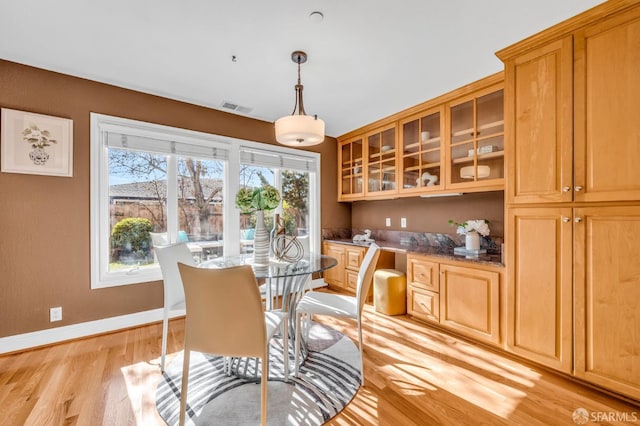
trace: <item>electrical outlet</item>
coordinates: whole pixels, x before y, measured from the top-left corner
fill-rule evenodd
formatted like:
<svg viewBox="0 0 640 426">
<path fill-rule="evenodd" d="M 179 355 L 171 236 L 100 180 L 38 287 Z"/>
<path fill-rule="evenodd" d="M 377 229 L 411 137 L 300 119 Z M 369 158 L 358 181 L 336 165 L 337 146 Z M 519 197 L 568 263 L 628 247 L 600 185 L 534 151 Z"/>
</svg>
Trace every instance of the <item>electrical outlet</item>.
<svg viewBox="0 0 640 426">
<path fill-rule="evenodd" d="M 407 222 L 406 218 L 402 217 L 404 218 L 401 218 L 401 228 L 406 228 L 407 226 Z"/>
<path fill-rule="evenodd" d="M 61 321 L 62 319 L 62 307 L 53 307 L 55 308 L 50 308 L 50 322 Z"/>
<path fill-rule="evenodd" d="M 385 221 L 385 225 L 388 227 L 392 226 L 391 225 L 391 218 L 386 218 Z"/>
</svg>

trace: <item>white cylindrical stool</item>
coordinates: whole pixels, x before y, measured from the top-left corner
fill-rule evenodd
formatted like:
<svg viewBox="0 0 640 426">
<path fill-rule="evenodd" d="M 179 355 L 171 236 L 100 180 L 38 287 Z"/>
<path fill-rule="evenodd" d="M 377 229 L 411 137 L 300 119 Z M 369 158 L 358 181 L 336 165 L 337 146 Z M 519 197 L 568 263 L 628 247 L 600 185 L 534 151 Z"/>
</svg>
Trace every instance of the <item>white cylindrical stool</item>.
<svg viewBox="0 0 640 426">
<path fill-rule="evenodd" d="M 381 269 L 374 272 L 374 309 L 378 312 L 388 315 L 401 315 L 406 313 L 406 277 L 403 272 L 391 269 Z"/>
</svg>

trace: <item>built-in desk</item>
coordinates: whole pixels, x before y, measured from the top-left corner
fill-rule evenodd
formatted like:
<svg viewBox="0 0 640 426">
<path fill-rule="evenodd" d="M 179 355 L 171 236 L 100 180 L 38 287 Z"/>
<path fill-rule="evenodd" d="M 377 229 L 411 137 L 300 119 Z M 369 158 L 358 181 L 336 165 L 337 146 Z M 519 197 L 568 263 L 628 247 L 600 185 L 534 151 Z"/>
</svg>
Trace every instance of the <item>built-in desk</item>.
<svg viewBox="0 0 640 426">
<path fill-rule="evenodd" d="M 505 317 L 502 313 L 505 309 L 504 268 L 500 252 L 491 252 L 477 256 L 464 256 L 454 255 L 454 246 L 428 246 L 417 244 L 401 244 L 397 242 L 377 240 L 376 244 L 381 247 L 387 266 L 405 272 L 407 276 L 407 313 L 416 319 L 454 331 L 480 341 L 502 347 L 504 343 Z M 330 285 L 339 286 L 340 280 L 348 283 L 349 269 L 357 255 L 348 253 L 364 253 L 368 245 L 355 243 L 349 239 L 324 240 L 324 253 L 337 258 L 339 265 L 330 272 L 335 275 L 324 278 Z"/>
</svg>

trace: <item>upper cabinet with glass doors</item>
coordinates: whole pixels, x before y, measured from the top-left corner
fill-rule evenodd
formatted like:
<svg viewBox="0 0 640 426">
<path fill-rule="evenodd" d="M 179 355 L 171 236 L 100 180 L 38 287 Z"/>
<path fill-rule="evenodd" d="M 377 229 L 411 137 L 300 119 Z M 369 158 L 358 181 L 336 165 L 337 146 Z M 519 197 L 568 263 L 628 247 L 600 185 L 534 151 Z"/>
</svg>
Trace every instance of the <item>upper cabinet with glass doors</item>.
<svg viewBox="0 0 640 426">
<path fill-rule="evenodd" d="M 422 193 L 442 190 L 444 186 L 443 174 L 445 169 L 443 144 L 444 140 L 441 136 L 441 131 L 444 127 L 444 106 L 439 106 L 407 118 L 400 121 L 400 142 L 399 147 L 400 153 L 399 162 L 401 178 L 401 185 L 399 189 L 401 193 Z"/>
<path fill-rule="evenodd" d="M 481 186 L 489 190 L 494 186 L 498 189 L 504 189 L 504 108 L 503 83 L 454 101 L 449 104 L 448 139 L 447 143 L 449 164 L 447 181 L 446 185 L 448 189 L 462 189 Z"/>
<path fill-rule="evenodd" d="M 393 124 L 369 132 L 366 136 L 366 179 L 365 196 L 383 196 L 397 192 L 396 141 L 396 126 Z"/>
<path fill-rule="evenodd" d="M 338 182 L 339 188 L 339 201 L 344 201 L 356 199 L 361 199 L 364 195 L 364 167 L 363 163 L 364 155 L 364 137 L 360 136 L 340 142 L 338 152 L 338 169 L 339 177 Z"/>
<path fill-rule="evenodd" d="M 345 201 L 385 199 L 443 193 L 494 191 L 504 189 L 504 138 L 503 73 L 497 73 L 348 133 L 338 138 L 338 201 Z"/>
</svg>

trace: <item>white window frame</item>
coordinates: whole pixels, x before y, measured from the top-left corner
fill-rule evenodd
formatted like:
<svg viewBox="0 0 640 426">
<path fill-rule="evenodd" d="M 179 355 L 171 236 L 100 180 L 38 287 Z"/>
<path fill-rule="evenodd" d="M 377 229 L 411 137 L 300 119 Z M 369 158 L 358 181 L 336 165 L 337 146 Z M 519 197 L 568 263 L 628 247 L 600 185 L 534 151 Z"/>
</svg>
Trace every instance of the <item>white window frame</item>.
<svg viewBox="0 0 640 426">
<path fill-rule="evenodd" d="M 90 116 L 91 130 L 90 146 L 91 188 L 90 204 L 91 228 L 91 288 L 95 289 L 149 282 L 162 279 L 159 267 L 154 267 L 138 269 L 134 267 L 126 271 L 108 272 L 110 227 L 109 216 L 109 197 L 108 148 L 104 135 L 109 129 L 128 134 L 195 145 L 201 147 L 223 148 L 229 152 L 226 162 L 223 193 L 224 205 L 224 223 L 223 238 L 225 255 L 236 255 L 240 253 L 240 212 L 235 206 L 235 195 L 239 189 L 240 169 L 240 151 L 245 150 L 255 150 L 298 159 L 308 164 L 309 180 L 309 231 L 311 252 L 320 253 L 321 228 L 320 207 L 320 154 L 311 152 L 172 127 L 151 123 L 100 114 L 91 112 Z M 175 161 L 175 156 L 169 154 L 169 161 Z M 168 186 L 172 185 L 168 174 Z M 168 202 L 167 209 L 172 208 Z"/>
</svg>

